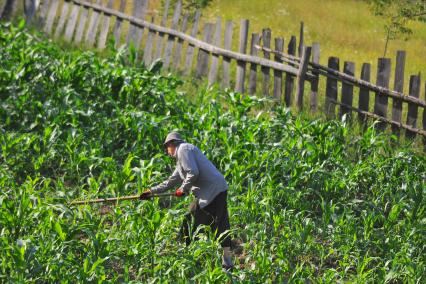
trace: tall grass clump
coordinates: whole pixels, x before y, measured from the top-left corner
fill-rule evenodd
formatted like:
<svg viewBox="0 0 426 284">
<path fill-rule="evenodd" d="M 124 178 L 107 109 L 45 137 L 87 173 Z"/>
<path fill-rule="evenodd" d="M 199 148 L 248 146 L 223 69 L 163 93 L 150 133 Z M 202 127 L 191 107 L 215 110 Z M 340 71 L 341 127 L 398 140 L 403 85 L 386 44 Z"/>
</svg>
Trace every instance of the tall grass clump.
<svg viewBox="0 0 426 284">
<path fill-rule="evenodd" d="M 157 64 L 148 69 L 139 64 L 127 64 L 126 50 L 117 51 L 113 56 L 100 58 L 89 52 L 76 52 L 62 49 L 21 27 L 2 23 L 0 27 L 0 162 L 0 282 L 23 282 L 122 282 L 209 283 L 213 282 L 274 283 L 311 281 L 320 283 L 339 282 L 407 282 L 422 283 L 425 279 L 425 183 L 426 163 L 425 156 L 404 147 L 393 146 L 386 135 L 378 133 L 371 127 L 361 135 L 354 135 L 345 121 L 309 120 L 293 115 L 283 107 L 264 108 L 271 102 L 227 91 L 199 90 L 194 99 L 178 91 L 181 81 L 170 75 L 160 75 Z M 162 180 L 172 171 L 173 162 L 162 153 L 161 144 L 166 133 L 174 129 L 180 130 L 189 142 L 197 144 L 224 174 L 229 184 L 229 202 L 234 256 L 238 267 L 229 274 L 220 269 L 218 243 L 203 235 L 187 248 L 177 241 L 178 228 L 190 199 L 123 202 L 114 206 L 103 205 L 68 207 L 69 201 L 76 199 L 130 195 L 140 192 Z"/>
</svg>

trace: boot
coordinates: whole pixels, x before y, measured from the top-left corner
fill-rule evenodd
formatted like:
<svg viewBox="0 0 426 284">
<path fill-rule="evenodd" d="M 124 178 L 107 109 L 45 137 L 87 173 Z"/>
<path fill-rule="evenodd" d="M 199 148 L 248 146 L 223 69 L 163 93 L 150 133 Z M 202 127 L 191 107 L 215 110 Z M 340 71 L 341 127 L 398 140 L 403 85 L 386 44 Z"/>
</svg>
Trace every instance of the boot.
<svg viewBox="0 0 426 284">
<path fill-rule="evenodd" d="M 232 259 L 230 247 L 224 247 L 223 250 L 222 263 L 222 267 L 224 271 L 230 271 L 234 267 Z"/>
</svg>

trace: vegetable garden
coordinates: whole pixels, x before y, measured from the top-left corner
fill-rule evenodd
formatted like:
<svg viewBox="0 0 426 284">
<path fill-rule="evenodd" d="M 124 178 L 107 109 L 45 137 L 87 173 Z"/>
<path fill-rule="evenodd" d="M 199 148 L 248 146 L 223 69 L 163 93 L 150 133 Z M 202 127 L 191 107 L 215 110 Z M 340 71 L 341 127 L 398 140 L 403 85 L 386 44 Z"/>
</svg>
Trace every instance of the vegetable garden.
<svg viewBox="0 0 426 284">
<path fill-rule="evenodd" d="M 0 282 L 73 283 L 77 282 L 210 283 L 236 282 L 273 283 L 312 281 L 322 283 L 339 282 L 400 282 L 421 283 L 426 280 L 426 205 L 425 201 L 426 161 L 424 154 L 396 144 L 384 133 L 376 133 L 373 125 L 361 134 L 352 133 L 346 121 L 309 120 L 267 100 L 226 91 L 200 90 L 191 98 L 178 89 L 182 83 L 178 78 L 160 73 L 160 62 L 147 67 L 135 62 L 126 50 L 117 50 L 111 55 L 102 57 L 90 52 L 64 50 L 21 26 L 1 23 L 0 30 L 0 225 Z M 230 273 L 223 273 L 220 267 L 218 250 L 219 244 L 206 236 L 186 247 L 177 241 L 179 225 L 190 199 L 158 199 L 150 201 L 125 201 L 113 206 L 101 205 L 70 207 L 71 200 L 136 194 L 164 179 L 173 169 L 174 163 L 162 153 L 161 143 L 167 132 L 179 128 L 188 141 L 198 146 L 224 174 L 229 184 L 229 205 L 236 269 Z"/>
</svg>

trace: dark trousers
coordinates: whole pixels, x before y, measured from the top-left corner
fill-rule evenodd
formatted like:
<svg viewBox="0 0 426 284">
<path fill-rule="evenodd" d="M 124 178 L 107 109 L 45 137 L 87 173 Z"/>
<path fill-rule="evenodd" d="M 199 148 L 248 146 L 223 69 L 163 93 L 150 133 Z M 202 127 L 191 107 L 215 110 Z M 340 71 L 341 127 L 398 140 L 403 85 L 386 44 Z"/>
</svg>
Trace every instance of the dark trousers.
<svg viewBox="0 0 426 284">
<path fill-rule="evenodd" d="M 190 245 L 191 239 L 190 233 L 191 231 L 191 224 L 193 224 L 192 231 L 195 232 L 199 225 L 208 225 L 215 234 L 217 239 L 221 234 L 230 229 L 229 216 L 227 206 L 227 193 L 226 191 L 217 195 L 211 203 L 203 208 L 199 207 L 198 200 L 194 200 L 190 205 L 188 214 L 186 214 L 181 227 L 180 236 L 186 241 L 186 245 Z M 231 240 L 228 232 L 226 235 L 221 236 L 221 247 L 231 247 Z"/>
</svg>

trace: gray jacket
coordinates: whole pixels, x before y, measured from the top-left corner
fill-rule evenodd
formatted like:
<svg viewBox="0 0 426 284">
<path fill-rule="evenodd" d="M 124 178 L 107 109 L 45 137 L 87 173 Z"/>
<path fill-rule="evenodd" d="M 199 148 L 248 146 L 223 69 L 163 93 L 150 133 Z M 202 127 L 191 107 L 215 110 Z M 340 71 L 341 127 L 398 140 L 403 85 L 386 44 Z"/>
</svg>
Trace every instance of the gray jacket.
<svg viewBox="0 0 426 284">
<path fill-rule="evenodd" d="M 191 190 L 197 199 L 200 207 L 203 208 L 209 204 L 218 194 L 227 190 L 228 189 L 228 185 L 223 176 L 217 169 L 196 146 L 188 143 L 183 143 L 178 145 L 176 151 L 176 159 L 177 163 L 176 168 L 171 176 L 167 180 L 151 189 L 152 193 L 159 193 L 175 187 L 179 185 L 182 182 L 181 188 L 186 194 Z"/>
</svg>

